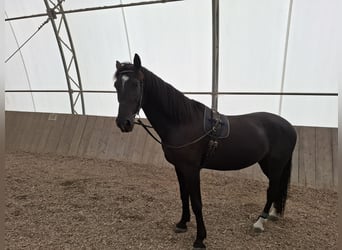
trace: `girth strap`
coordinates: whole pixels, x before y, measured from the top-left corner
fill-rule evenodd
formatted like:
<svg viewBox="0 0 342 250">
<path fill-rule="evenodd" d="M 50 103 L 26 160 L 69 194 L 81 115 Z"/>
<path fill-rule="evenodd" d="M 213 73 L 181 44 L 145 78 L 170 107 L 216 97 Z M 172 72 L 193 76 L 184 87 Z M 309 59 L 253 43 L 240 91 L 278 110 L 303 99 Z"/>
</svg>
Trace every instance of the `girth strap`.
<svg viewBox="0 0 342 250">
<path fill-rule="evenodd" d="M 227 117 L 214 110 L 210 109 L 206 107 L 204 111 L 204 131 L 212 131 L 209 135 L 211 138 L 208 143 L 207 150 L 202 159 L 201 164 L 202 165 L 204 165 L 214 154 L 219 144 L 219 139 L 227 138 L 228 137 L 230 132 L 230 128 L 229 121 Z"/>
</svg>

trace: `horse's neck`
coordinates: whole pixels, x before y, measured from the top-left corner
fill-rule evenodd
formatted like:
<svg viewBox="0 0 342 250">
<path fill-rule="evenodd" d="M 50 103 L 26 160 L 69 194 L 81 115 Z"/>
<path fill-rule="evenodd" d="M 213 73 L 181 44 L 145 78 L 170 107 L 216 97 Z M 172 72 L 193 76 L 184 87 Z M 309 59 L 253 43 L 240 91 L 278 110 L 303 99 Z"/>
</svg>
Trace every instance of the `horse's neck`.
<svg viewBox="0 0 342 250">
<path fill-rule="evenodd" d="M 159 136 L 163 141 L 167 140 L 168 134 L 169 129 L 168 128 L 172 122 L 169 118 L 169 116 L 163 108 L 162 102 L 164 97 L 160 96 L 157 91 L 155 91 L 154 87 L 157 83 L 154 81 L 160 80 L 155 78 L 157 76 L 153 76 L 151 72 L 145 80 L 144 78 L 144 92 L 143 99 L 144 99 L 142 107 L 147 118 Z"/>
<path fill-rule="evenodd" d="M 143 106 L 144 113 L 154 129 L 162 140 L 162 141 L 166 141 L 168 137 L 168 129 L 169 123 L 167 119 L 165 119 L 165 117 L 162 112 L 158 111 L 153 105 L 147 105 Z"/>
<path fill-rule="evenodd" d="M 169 97 L 160 95 L 156 89 L 157 84 L 167 84 L 152 73 L 148 71 L 147 77 L 144 80 L 144 96 L 145 100 L 143 101 L 143 105 L 142 107 L 147 118 L 158 134 L 163 141 L 168 141 L 169 134 L 172 133 L 172 130 L 177 129 L 183 125 L 181 121 L 176 121 L 172 118 L 174 114 L 169 114 L 170 110 L 165 107 L 165 102 L 164 98 L 168 98 Z M 173 111 L 177 113 L 177 109 Z"/>
</svg>

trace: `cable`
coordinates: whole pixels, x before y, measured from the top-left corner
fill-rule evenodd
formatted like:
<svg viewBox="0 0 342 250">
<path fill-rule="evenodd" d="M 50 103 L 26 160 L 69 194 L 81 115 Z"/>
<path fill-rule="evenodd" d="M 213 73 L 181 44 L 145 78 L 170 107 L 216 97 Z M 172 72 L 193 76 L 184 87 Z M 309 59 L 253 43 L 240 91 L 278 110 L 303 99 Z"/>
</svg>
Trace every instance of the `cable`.
<svg viewBox="0 0 342 250">
<path fill-rule="evenodd" d="M 38 32 L 43 26 L 49 22 L 50 18 L 47 18 L 46 21 L 44 21 L 32 35 L 21 45 L 5 60 L 5 64 L 6 63 L 20 50 L 21 50 L 22 47 L 26 45 L 26 43 L 30 41 Z"/>
<path fill-rule="evenodd" d="M 23 65 L 26 77 L 29 87 L 30 90 L 32 90 L 31 84 L 28 72 L 24 59 L 23 55 L 21 51 L 19 51 L 20 55 Z M 17 46 L 19 47 L 19 43 L 13 27 L 11 22 L 9 22 L 9 25 L 11 30 Z M 31 96 L 31 98 L 33 106 L 34 112 L 36 112 L 36 107 L 33 95 L 33 92 L 30 92 Z M 6 10 L 5 13 L 6 17 L 8 17 Z"/>
<path fill-rule="evenodd" d="M 125 32 L 127 42 L 128 50 L 131 63 L 132 62 L 132 58 L 131 49 L 129 38 L 127 25 L 126 18 L 123 6 L 121 9 L 124 24 Z M 122 0 L 120 0 L 120 4 L 122 5 L 122 3 L 123 5 Z"/>
<path fill-rule="evenodd" d="M 288 52 L 288 48 L 290 32 L 292 15 L 293 4 L 293 0 L 290 0 L 289 5 L 288 13 L 287 26 L 285 41 L 284 51 L 284 55 L 282 69 L 281 83 L 281 87 L 280 92 L 282 92 L 284 91 L 285 79 L 286 69 Z M 283 100 L 283 96 L 280 96 L 279 105 L 278 114 L 281 115 L 282 109 Z"/>
</svg>

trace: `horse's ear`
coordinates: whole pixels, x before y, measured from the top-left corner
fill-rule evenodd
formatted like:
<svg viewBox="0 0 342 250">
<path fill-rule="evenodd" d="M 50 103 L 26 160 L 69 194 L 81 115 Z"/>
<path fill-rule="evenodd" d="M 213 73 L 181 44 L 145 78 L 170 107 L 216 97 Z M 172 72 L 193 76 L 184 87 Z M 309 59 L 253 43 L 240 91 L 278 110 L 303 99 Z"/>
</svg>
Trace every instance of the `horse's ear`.
<svg viewBox="0 0 342 250">
<path fill-rule="evenodd" d="M 121 68 L 121 63 L 118 61 L 116 61 L 116 68 L 117 70 Z"/>
<path fill-rule="evenodd" d="M 140 58 L 138 54 L 135 54 L 134 59 L 134 64 L 135 68 L 140 69 L 141 67 L 141 62 Z"/>
</svg>

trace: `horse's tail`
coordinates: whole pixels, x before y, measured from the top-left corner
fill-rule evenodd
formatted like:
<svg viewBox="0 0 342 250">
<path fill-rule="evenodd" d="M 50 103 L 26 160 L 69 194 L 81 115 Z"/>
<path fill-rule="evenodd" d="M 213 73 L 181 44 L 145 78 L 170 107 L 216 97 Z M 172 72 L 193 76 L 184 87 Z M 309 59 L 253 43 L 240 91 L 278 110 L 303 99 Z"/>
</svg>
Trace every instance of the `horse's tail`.
<svg viewBox="0 0 342 250">
<path fill-rule="evenodd" d="M 277 211 L 279 213 L 282 215 L 284 214 L 285 207 L 288 194 L 289 185 L 291 177 L 292 163 L 292 157 L 290 157 L 290 158 L 286 164 L 285 168 L 283 170 L 280 182 L 279 197 L 278 195 L 279 199 L 274 204 Z"/>
</svg>

